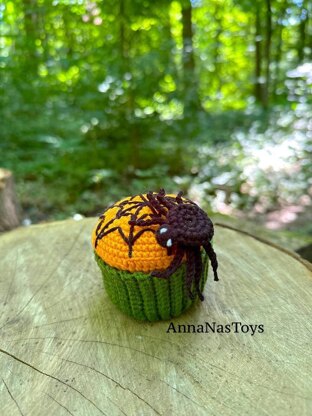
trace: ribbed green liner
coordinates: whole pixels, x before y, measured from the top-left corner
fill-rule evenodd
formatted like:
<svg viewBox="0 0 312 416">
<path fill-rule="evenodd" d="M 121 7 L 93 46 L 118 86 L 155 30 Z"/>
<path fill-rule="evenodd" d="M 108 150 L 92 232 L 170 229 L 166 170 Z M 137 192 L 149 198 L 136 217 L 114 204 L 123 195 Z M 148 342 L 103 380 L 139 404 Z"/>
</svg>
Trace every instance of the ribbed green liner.
<svg viewBox="0 0 312 416">
<path fill-rule="evenodd" d="M 198 296 L 192 301 L 188 296 L 185 289 L 185 275 L 186 267 L 183 263 L 176 272 L 167 279 L 161 279 L 142 272 L 138 272 L 132 273 L 114 268 L 108 265 L 95 253 L 96 261 L 102 272 L 105 289 L 113 303 L 121 310 L 128 315 L 140 320 L 144 320 L 153 321 L 169 319 L 178 316 L 192 305 L 196 300 Z M 205 252 L 202 252 L 203 272 L 199 288 L 203 291 L 207 279 L 208 269 L 208 258 Z"/>
</svg>

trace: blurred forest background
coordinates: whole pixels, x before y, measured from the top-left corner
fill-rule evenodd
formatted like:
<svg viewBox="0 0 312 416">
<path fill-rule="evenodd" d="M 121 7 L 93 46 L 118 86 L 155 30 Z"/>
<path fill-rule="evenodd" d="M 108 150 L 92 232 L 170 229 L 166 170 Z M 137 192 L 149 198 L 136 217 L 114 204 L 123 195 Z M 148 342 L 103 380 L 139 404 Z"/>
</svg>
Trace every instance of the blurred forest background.
<svg viewBox="0 0 312 416">
<path fill-rule="evenodd" d="M 0 78 L 1 98 L 0 165 L 14 172 L 19 200 L 23 209 L 25 223 L 83 215 L 97 215 L 109 204 L 129 194 L 164 188 L 171 193 L 183 189 L 207 210 L 255 220 L 273 229 L 290 227 L 298 218 L 304 218 L 295 226 L 307 234 L 312 233 L 311 208 L 312 186 L 311 175 L 312 125 L 312 3 L 308 0 L 182 0 L 178 1 L 118 0 L 4 0 L 0 6 L 1 42 Z"/>
</svg>

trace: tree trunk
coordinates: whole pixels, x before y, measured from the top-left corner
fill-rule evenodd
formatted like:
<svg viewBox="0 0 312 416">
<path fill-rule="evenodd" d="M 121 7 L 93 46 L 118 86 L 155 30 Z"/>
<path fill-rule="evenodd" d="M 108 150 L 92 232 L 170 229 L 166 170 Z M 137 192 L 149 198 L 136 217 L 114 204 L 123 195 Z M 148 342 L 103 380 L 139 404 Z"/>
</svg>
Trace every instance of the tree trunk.
<svg viewBox="0 0 312 416">
<path fill-rule="evenodd" d="M 19 217 L 19 213 L 16 195 L 15 196 L 13 176 L 11 172 L 5 169 L 0 169 L 0 232 L 9 230 L 18 227 L 20 223 Z"/>
<path fill-rule="evenodd" d="M 270 94 L 270 85 L 271 79 L 270 81 L 271 75 L 270 73 L 271 55 L 272 29 L 272 19 L 271 0 L 266 0 L 266 27 L 265 60 L 265 81 L 263 93 L 263 105 L 265 109 L 269 106 Z"/>
<path fill-rule="evenodd" d="M 284 25 L 278 22 L 275 31 L 275 53 L 274 60 L 275 66 L 274 71 L 274 75 L 271 87 L 271 91 L 273 98 L 276 98 L 277 96 L 276 92 L 279 86 L 280 70 L 280 66 L 282 55 L 282 50 L 283 40 L 282 40 Z M 286 6 L 283 6 L 279 14 L 278 21 L 280 21 L 284 19 L 286 10 Z"/>
<path fill-rule="evenodd" d="M 135 117 L 134 115 L 135 101 L 135 92 L 133 89 L 133 81 L 131 77 L 127 91 L 127 102 L 120 110 L 125 122 L 127 126 L 129 141 L 129 164 L 136 168 L 140 165 L 140 139 Z M 131 45 L 130 38 L 130 23 L 126 21 L 128 20 L 127 11 L 127 4 L 126 0 L 119 0 L 119 47 L 121 63 L 120 72 L 121 79 L 127 73 L 133 75 L 131 71 L 130 50 Z"/>
<path fill-rule="evenodd" d="M 182 1 L 182 22 L 183 30 L 182 28 L 183 48 L 183 78 L 184 100 L 184 114 L 187 116 L 192 116 L 193 112 L 200 108 L 200 100 L 198 94 L 198 81 L 196 72 L 194 51 L 193 42 L 193 35 L 194 37 L 192 22 L 192 7 L 190 1 Z"/>
<path fill-rule="evenodd" d="M 275 52 L 275 59 L 274 78 L 272 82 L 272 89 L 271 89 L 273 97 L 277 97 L 276 90 L 278 89 L 280 73 L 280 65 L 282 53 L 282 38 L 283 26 L 281 25 L 280 24 L 277 35 L 277 42 Z"/>
<path fill-rule="evenodd" d="M 306 58 L 310 60 L 312 59 L 312 6 L 310 3 L 307 8 L 307 14 L 306 33 L 306 44 L 308 48 L 306 54 Z"/>
<path fill-rule="evenodd" d="M 122 63 L 123 68 L 121 69 L 125 70 L 127 65 L 126 48 L 125 24 L 125 0 L 119 0 L 119 41 L 120 55 Z"/>
<path fill-rule="evenodd" d="M 214 61 L 215 70 L 214 73 L 214 77 L 216 80 L 216 89 L 217 95 L 218 97 L 221 92 L 222 83 L 221 76 L 221 65 L 219 61 L 220 61 L 220 38 L 223 30 L 222 27 L 222 15 L 223 13 L 222 8 L 220 11 L 220 4 L 216 3 L 214 17 L 215 21 L 217 24 L 217 29 L 214 36 L 214 44 L 215 44 L 213 57 Z"/>
<path fill-rule="evenodd" d="M 298 59 L 298 63 L 302 63 L 304 61 L 305 55 L 306 35 L 306 31 L 308 20 L 308 12 L 306 2 L 304 1 L 302 5 L 300 17 L 299 32 L 298 46 L 297 51 Z"/>
<path fill-rule="evenodd" d="M 62 13 L 63 27 L 65 38 L 66 47 L 67 53 L 67 58 L 69 62 L 68 65 L 72 65 L 74 46 L 74 38 L 73 33 L 70 27 L 70 23 L 68 17 L 66 8 L 64 8 Z"/>
<path fill-rule="evenodd" d="M 258 2 L 256 2 L 255 28 L 255 76 L 254 95 L 257 102 L 262 104 L 262 94 L 263 86 L 261 76 L 262 53 L 262 44 L 261 21 L 261 17 L 260 6 Z"/>
<path fill-rule="evenodd" d="M 37 37 L 38 23 L 37 9 L 37 4 L 35 0 L 22 0 L 24 16 L 24 28 L 26 43 L 22 46 L 24 47 L 25 65 L 27 65 L 27 70 L 26 77 L 27 73 L 31 79 L 36 73 L 37 75 L 38 62 L 36 42 Z"/>
</svg>

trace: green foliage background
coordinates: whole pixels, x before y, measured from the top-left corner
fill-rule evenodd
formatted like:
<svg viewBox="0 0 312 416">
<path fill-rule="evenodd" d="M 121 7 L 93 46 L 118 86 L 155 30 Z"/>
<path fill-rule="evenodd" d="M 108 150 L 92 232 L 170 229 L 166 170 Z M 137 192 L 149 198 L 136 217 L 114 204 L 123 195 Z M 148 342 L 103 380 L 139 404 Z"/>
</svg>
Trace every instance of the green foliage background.
<svg viewBox="0 0 312 416">
<path fill-rule="evenodd" d="M 0 7 L 1 41 L 0 81 L 1 97 L 0 166 L 13 170 L 25 215 L 35 222 L 49 218 L 63 218 L 78 212 L 85 215 L 100 213 L 106 205 L 128 194 L 165 188 L 169 191 L 187 190 L 204 205 L 217 210 L 216 200 L 234 208 L 249 211 L 260 205 L 264 211 L 311 196 L 311 142 L 312 4 L 304 0 L 239 1 L 235 0 L 161 1 L 113 0 L 4 0 Z M 285 164 L 261 168 L 261 160 L 270 154 L 286 158 Z"/>
</svg>

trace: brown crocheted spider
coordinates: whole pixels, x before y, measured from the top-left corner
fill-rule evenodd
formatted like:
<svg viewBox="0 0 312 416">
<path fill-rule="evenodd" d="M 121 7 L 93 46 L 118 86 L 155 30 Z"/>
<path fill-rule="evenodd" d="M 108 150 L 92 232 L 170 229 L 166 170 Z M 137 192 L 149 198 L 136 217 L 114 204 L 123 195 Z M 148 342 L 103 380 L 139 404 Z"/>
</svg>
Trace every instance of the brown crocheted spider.
<svg viewBox="0 0 312 416">
<path fill-rule="evenodd" d="M 166 195 L 162 188 L 158 194 L 150 192 L 147 195 L 151 207 L 153 207 L 153 213 L 149 219 L 137 219 L 133 216 L 129 222 L 130 225 L 147 226 L 159 224 L 160 226 L 155 233 L 157 241 L 160 245 L 168 249 L 168 255 L 172 254 L 172 249 L 175 248 L 175 255 L 171 263 L 167 269 L 163 270 L 156 270 L 152 272 L 152 276 L 166 279 L 176 271 L 182 262 L 184 255 L 186 255 L 186 287 L 189 295 L 192 300 L 195 296 L 192 290 L 192 285 L 194 281 L 196 291 L 200 299 L 204 300 L 203 294 L 201 293 L 199 285 L 202 272 L 202 261 L 200 249 L 202 245 L 210 260 L 214 274 L 214 280 L 219 281 L 217 272 L 218 264 L 216 255 L 211 244 L 211 240 L 214 234 L 214 228 L 210 219 L 204 211 L 193 202 L 182 197 L 182 191 L 174 198 Z"/>
</svg>

